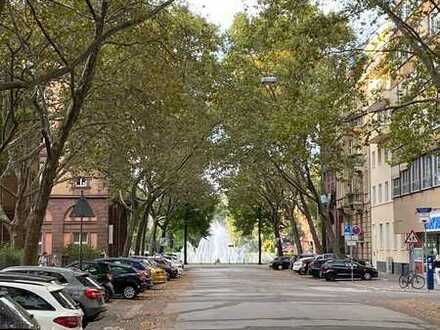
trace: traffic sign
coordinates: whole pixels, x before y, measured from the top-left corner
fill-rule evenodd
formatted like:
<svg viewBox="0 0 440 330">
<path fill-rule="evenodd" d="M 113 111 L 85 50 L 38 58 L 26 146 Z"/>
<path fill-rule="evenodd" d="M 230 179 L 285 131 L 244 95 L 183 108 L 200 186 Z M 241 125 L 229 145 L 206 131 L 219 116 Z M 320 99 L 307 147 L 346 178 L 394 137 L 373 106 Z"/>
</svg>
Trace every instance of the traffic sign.
<svg viewBox="0 0 440 330">
<path fill-rule="evenodd" d="M 350 236 L 351 238 L 352 232 L 352 226 L 349 224 L 344 224 L 344 235 L 345 237 Z"/>
<path fill-rule="evenodd" d="M 418 237 L 413 230 L 407 235 L 405 242 L 407 244 L 420 244 L 420 241 Z"/>
<path fill-rule="evenodd" d="M 360 226 L 357 225 L 353 225 L 352 228 L 352 235 L 356 235 L 356 236 L 360 235 L 362 231 Z"/>
<path fill-rule="evenodd" d="M 429 222 L 432 210 L 432 208 L 416 208 L 416 214 L 420 222 L 425 224 Z"/>
<path fill-rule="evenodd" d="M 347 240 L 346 242 L 347 246 L 356 246 L 357 241 L 351 240 Z"/>
</svg>

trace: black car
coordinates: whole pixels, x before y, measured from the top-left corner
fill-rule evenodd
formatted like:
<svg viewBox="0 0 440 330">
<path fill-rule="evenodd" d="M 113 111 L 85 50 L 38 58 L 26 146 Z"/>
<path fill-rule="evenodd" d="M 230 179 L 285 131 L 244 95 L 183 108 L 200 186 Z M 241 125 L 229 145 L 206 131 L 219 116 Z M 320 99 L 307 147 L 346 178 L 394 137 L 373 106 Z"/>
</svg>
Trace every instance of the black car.
<svg viewBox="0 0 440 330">
<path fill-rule="evenodd" d="M 113 263 L 107 263 L 111 269 L 112 277 L 112 282 L 114 289 L 115 296 L 121 296 L 127 299 L 131 299 L 135 298 L 138 294 L 146 289 L 148 284 L 146 282 L 143 273 L 138 272 L 135 268 L 130 266 L 121 264 Z"/>
<path fill-rule="evenodd" d="M 146 288 L 152 288 L 153 284 L 151 279 L 149 270 L 143 262 L 143 261 L 135 258 L 123 257 L 118 258 L 114 257 L 110 258 L 96 259 L 95 261 L 101 262 L 112 263 L 121 265 L 125 265 L 133 267 L 139 274 L 140 272 L 141 277 L 145 283 L 145 287 L 142 291 Z"/>
<path fill-rule="evenodd" d="M 374 267 L 368 266 L 363 265 L 355 261 L 347 260 L 331 260 L 322 265 L 321 270 L 321 276 L 325 278 L 328 281 L 333 281 L 339 278 L 351 278 L 352 271 L 353 269 L 353 278 L 359 278 L 365 280 L 370 280 L 378 277 L 378 272 Z"/>
<path fill-rule="evenodd" d="M 334 254 L 330 253 L 328 254 L 322 254 L 317 256 L 312 260 L 308 266 L 308 274 L 312 275 L 315 278 L 319 278 L 320 274 L 321 266 L 328 261 L 335 259 L 336 257 Z"/>
<path fill-rule="evenodd" d="M 289 269 L 291 265 L 291 262 L 290 257 L 284 256 L 280 257 L 278 257 L 274 258 L 270 264 L 270 267 L 273 269 L 281 270 L 285 269 Z"/>
<path fill-rule="evenodd" d="M 105 294 L 104 296 L 105 302 L 109 302 L 112 297 L 114 293 L 114 288 L 112 284 L 112 275 L 110 266 L 106 262 L 96 261 L 83 261 L 80 268 L 80 262 L 75 262 L 66 266 L 66 267 L 80 270 L 89 273 L 105 290 Z"/>
<path fill-rule="evenodd" d="M 4 329 L 15 330 L 39 330 L 41 329 L 36 320 L 23 308 L 3 292 L 0 291 L 0 330 L 6 330 Z"/>
</svg>

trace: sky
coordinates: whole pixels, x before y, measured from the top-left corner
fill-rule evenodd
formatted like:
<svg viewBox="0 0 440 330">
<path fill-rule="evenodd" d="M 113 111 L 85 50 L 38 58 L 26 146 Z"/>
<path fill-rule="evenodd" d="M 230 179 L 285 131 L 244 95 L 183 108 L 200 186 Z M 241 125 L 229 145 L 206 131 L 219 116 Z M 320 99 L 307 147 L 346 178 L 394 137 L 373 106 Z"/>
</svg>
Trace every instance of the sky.
<svg viewBox="0 0 440 330">
<path fill-rule="evenodd" d="M 229 28 L 233 21 L 234 16 L 239 12 L 246 10 L 252 11 L 258 0 L 188 0 L 191 10 L 198 14 L 202 15 L 204 17 L 209 21 L 221 27 L 223 31 L 227 30 Z M 359 37 L 359 40 L 363 42 L 368 39 L 371 34 L 376 28 L 375 26 L 366 27 L 358 21 L 353 21 L 352 25 Z M 337 10 L 342 8 L 347 0 L 315 0 L 325 12 Z"/>
<path fill-rule="evenodd" d="M 187 0 L 190 4 L 190 8 L 196 13 L 200 14 L 205 17 L 211 22 L 215 24 L 220 26 L 222 30 L 226 30 L 231 24 L 233 20 L 235 14 L 244 10 L 248 7 L 252 9 L 252 6 L 256 4 L 257 0 L 191 0 Z"/>
</svg>

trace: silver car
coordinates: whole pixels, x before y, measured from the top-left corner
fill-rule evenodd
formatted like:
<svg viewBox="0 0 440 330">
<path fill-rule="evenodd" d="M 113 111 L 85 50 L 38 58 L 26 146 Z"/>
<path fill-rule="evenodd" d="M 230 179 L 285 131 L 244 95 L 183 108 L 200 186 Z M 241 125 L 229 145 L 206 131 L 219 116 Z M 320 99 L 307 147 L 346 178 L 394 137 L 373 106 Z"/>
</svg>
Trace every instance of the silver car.
<svg viewBox="0 0 440 330">
<path fill-rule="evenodd" d="M 80 306 L 84 313 L 86 323 L 87 322 L 96 320 L 106 309 L 104 298 L 104 289 L 92 279 L 88 273 L 80 272 L 65 268 L 55 267 L 27 266 L 17 266 L 3 269 L 1 272 L 7 272 L 20 273 L 32 275 L 51 277 L 55 278 L 57 282 L 61 284 L 65 287 L 64 291 L 70 295 Z"/>
</svg>

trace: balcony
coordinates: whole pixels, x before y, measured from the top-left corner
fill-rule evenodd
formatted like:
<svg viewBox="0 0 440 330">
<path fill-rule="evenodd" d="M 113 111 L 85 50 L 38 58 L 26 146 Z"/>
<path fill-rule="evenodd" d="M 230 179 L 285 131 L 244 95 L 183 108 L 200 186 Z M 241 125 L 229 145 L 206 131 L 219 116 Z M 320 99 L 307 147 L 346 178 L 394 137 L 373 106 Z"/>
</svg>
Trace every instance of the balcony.
<svg viewBox="0 0 440 330">
<path fill-rule="evenodd" d="M 344 196 L 342 203 L 342 209 L 343 207 L 345 213 L 349 213 L 354 211 L 363 209 L 364 204 L 363 199 L 363 194 L 361 193 L 349 193 Z"/>
</svg>

